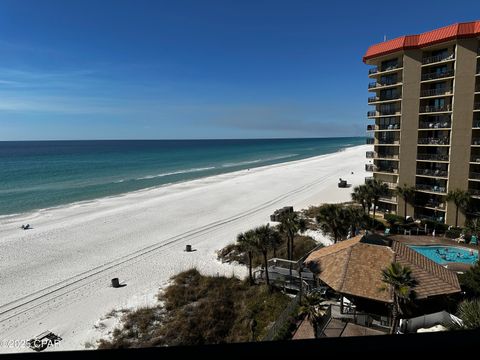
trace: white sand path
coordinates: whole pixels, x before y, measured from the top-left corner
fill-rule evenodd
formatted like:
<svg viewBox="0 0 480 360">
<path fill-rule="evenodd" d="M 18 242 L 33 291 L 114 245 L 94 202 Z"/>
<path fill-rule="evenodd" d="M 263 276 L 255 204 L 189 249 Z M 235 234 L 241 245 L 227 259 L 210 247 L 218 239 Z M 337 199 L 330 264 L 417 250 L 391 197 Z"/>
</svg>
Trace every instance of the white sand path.
<svg viewBox="0 0 480 360">
<path fill-rule="evenodd" d="M 83 203 L 0 219 L 0 352 L 32 351 L 28 349 L 7 346 L 11 340 L 24 341 L 46 330 L 51 330 L 63 338 L 56 350 L 85 349 L 85 342 L 94 342 L 101 334 L 93 328 L 99 319 L 113 309 L 151 305 L 155 300 L 154 296 L 172 275 L 195 266 L 203 273 L 245 276 L 246 268 L 217 262 L 215 251 L 234 241 L 238 233 L 267 222 L 272 211 L 288 204 L 298 209 L 327 202 L 349 201 L 352 188 L 337 188 L 338 178 L 346 179 L 355 186 L 364 182 L 365 175 L 365 152 L 372 146 L 356 146 L 337 153 L 298 161 L 230 173 Z M 127 286 L 115 289 L 109 286 L 112 277 L 117 277 Z M 185 244 L 191 244 L 196 251 L 190 253 L 184 252 Z M 24 223 L 32 224 L 33 229 L 24 231 L 19 228 Z"/>
</svg>

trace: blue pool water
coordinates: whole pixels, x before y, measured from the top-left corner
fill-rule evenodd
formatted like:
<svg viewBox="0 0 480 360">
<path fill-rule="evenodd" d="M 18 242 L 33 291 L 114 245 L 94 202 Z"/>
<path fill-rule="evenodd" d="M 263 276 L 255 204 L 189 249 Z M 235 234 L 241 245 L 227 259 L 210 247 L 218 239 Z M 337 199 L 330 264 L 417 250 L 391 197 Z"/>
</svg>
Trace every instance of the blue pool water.
<svg viewBox="0 0 480 360">
<path fill-rule="evenodd" d="M 469 264 L 475 264 L 478 260 L 478 251 L 458 247 L 448 246 L 409 246 L 414 250 L 433 261 L 441 265 L 445 265 L 453 262 Z"/>
</svg>

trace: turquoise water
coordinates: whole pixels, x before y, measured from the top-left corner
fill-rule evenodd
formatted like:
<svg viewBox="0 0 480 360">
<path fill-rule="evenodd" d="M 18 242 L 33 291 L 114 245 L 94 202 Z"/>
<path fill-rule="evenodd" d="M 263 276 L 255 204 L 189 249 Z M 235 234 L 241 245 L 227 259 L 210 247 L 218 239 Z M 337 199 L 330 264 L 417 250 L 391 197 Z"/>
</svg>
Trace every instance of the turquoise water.
<svg viewBox="0 0 480 360">
<path fill-rule="evenodd" d="M 361 138 L 280 139 L 226 140 L 177 140 L 137 141 L 50 141 L 0 142 L 0 215 L 14 214 L 134 191 L 146 188 L 229 172 L 301 159 L 335 152 L 347 147 L 364 144 L 365 140 Z"/>
<path fill-rule="evenodd" d="M 444 265 L 448 264 L 452 262 L 462 263 L 469 264 L 475 264 L 478 260 L 478 251 L 458 247 L 448 246 L 409 246 L 414 250 L 433 261 L 439 264 Z"/>
</svg>

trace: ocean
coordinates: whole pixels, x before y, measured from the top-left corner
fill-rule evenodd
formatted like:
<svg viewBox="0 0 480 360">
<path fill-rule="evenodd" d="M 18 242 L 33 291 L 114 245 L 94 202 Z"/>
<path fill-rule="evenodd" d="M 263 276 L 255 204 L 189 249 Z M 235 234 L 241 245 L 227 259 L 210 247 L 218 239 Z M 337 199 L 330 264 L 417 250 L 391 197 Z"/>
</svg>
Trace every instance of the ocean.
<svg viewBox="0 0 480 360">
<path fill-rule="evenodd" d="M 362 137 L 349 138 L 277 139 L 223 140 L 132 140 L 98 141 L 40 141 L 0 142 L 0 216 L 11 215 L 129 192 L 234 171 L 296 160 L 336 152 L 348 147 L 364 144 L 366 140 Z"/>
</svg>

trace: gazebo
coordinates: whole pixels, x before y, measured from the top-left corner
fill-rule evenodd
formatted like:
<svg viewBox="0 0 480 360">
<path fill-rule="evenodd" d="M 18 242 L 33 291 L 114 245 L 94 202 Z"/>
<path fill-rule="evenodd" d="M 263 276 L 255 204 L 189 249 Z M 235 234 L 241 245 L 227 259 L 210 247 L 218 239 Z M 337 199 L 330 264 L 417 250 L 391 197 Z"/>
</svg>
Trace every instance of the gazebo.
<svg viewBox="0 0 480 360">
<path fill-rule="evenodd" d="M 345 297 L 351 301 L 362 310 L 379 314 L 386 314 L 388 310 L 388 305 L 393 303 L 393 293 L 389 288 L 385 288 L 385 284 L 382 280 L 382 270 L 386 268 L 394 261 L 410 268 L 418 284 L 414 289 L 416 297 L 415 302 L 420 312 L 424 306 L 435 307 L 442 306 L 441 302 L 448 295 L 459 294 L 460 288 L 457 274 L 423 256 L 402 243 L 374 234 L 370 235 L 361 235 L 315 251 L 308 256 L 304 263 L 311 271 L 315 273 L 319 280 L 338 293 L 342 295 L 341 300 L 342 312 Z"/>
</svg>

